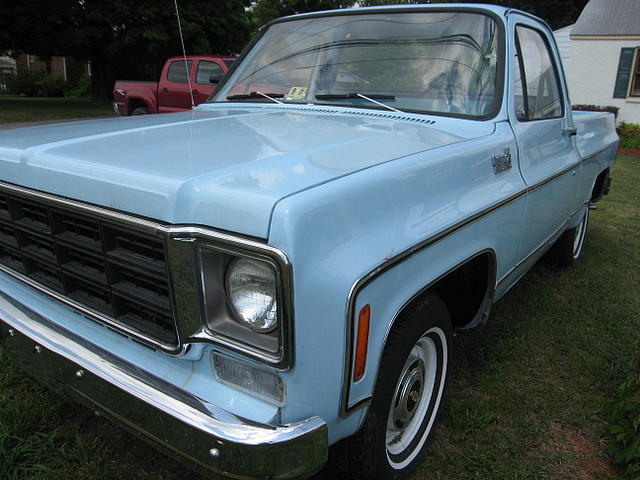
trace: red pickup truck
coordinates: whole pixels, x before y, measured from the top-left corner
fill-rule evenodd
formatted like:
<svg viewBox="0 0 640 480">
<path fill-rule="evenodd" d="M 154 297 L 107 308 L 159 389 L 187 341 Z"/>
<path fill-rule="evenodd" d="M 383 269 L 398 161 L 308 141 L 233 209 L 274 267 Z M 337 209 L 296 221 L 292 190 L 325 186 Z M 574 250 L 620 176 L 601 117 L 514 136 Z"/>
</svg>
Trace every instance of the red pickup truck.
<svg viewBox="0 0 640 480">
<path fill-rule="evenodd" d="M 189 81 L 190 78 L 194 104 L 198 105 L 206 100 L 234 61 L 235 57 L 219 56 L 187 56 L 185 62 L 185 57 L 172 57 L 167 60 L 162 71 L 160 82 L 136 81 L 116 81 L 113 89 L 114 103 L 114 110 L 122 116 L 172 112 L 190 109 L 192 105 L 191 101 Z"/>
</svg>

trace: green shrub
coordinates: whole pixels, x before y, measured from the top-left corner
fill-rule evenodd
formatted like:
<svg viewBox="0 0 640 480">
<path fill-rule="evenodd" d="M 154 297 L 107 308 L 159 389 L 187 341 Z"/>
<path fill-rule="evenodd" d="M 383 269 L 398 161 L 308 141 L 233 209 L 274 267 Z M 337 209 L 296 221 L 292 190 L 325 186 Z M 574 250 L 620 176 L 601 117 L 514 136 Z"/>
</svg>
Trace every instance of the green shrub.
<svg viewBox="0 0 640 480">
<path fill-rule="evenodd" d="M 87 97 L 91 96 L 92 92 L 92 84 L 91 75 L 83 74 L 79 79 L 75 87 L 68 90 L 67 95 L 71 97 Z"/>
<path fill-rule="evenodd" d="M 612 442 L 608 449 L 608 453 L 612 456 L 614 463 L 625 465 L 626 469 L 623 478 L 634 480 L 640 478 L 640 346 L 632 363 L 633 373 L 619 387 L 617 393 L 618 398 L 609 407 L 611 422 L 609 429 L 612 438 Z"/>
<path fill-rule="evenodd" d="M 45 76 L 37 82 L 39 89 L 37 95 L 43 97 L 63 97 L 65 90 L 66 86 L 66 82 L 63 77 L 55 75 L 50 74 Z"/>
<path fill-rule="evenodd" d="M 620 147 L 629 149 L 640 150 L 640 124 L 621 122 L 618 127 L 617 130 L 620 137 Z"/>
<path fill-rule="evenodd" d="M 9 76 L 7 80 L 7 89 L 10 94 L 32 97 L 63 97 L 66 86 L 66 83 L 63 77 L 50 74 L 49 75 L 40 70 L 27 70 L 21 71 L 14 75 Z"/>
<path fill-rule="evenodd" d="M 21 95 L 33 97 L 37 96 L 38 92 L 40 88 L 38 82 L 44 78 L 45 76 L 44 72 L 37 70 L 28 70 L 24 71 L 21 71 L 14 75 L 9 76 L 7 80 L 7 85 L 8 93 L 16 95 Z"/>
</svg>

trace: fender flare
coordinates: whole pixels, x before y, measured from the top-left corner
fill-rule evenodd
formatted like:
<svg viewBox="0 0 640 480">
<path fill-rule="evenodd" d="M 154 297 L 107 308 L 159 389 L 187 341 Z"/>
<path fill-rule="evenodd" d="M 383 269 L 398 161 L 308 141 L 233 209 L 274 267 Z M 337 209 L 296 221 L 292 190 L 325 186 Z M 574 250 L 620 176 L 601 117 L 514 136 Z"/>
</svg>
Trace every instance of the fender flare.
<svg viewBox="0 0 640 480">
<path fill-rule="evenodd" d="M 131 110 L 132 110 L 130 106 L 132 102 L 135 103 L 142 103 L 146 106 L 150 113 L 157 113 L 156 110 L 146 97 L 147 96 L 135 96 L 131 97 L 127 96 L 126 101 L 126 108 L 127 116 L 131 116 Z"/>
<path fill-rule="evenodd" d="M 379 277 L 385 272 L 408 258 L 414 253 L 423 249 L 415 249 L 409 255 L 399 256 L 371 271 L 353 284 L 347 302 L 347 316 L 346 335 L 347 339 L 340 411 L 340 415 L 344 418 L 349 416 L 356 411 L 368 405 L 371 400 L 371 395 L 349 407 L 349 401 L 353 359 L 354 352 L 352 346 L 356 326 L 355 317 L 355 303 L 359 292 L 375 279 Z M 412 296 L 406 299 L 388 324 L 383 343 L 379 353 L 380 357 L 386 347 L 389 334 L 402 312 L 414 301 L 437 283 L 479 256 L 488 254 L 490 258 L 486 291 L 476 316 L 472 322 L 459 331 L 469 332 L 483 326 L 487 320 L 491 309 L 496 288 L 497 258 L 495 251 L 489 247 L 477 252 L 450 268 L 415 292 Z M 374 386 L 378 382 L 379 368 L 375 375 L 376 380 Z"/>
</svg>

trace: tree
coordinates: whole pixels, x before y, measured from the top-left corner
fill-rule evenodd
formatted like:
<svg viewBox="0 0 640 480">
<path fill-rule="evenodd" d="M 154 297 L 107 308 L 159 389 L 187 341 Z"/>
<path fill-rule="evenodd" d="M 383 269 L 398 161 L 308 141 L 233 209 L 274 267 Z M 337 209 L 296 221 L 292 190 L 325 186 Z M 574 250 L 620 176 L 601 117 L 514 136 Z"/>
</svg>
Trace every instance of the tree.
<svg viewBox="0 0 640 480">
<path fill-rule="evenodd" d="M 111 91 L 115 78 L 139 74 L 142 66 L 162 63 L 167 57 L 182 54 L 174 5 L 172 0 L 139 0 L 135 2 L 128 0 L 21 0 L 7 5 L 0 20 L 0 50 L 11 49 L 41 56 L 68 55 L 92 62 L 94 101 L 105 101 L 111 99 Z M 250 25 L 246 9 L 249 5 L 248 0 L 183 0 L 179 5 L 186 50 L 188 54 L 222 53 L 226 54 L 239 52 L 249 39 Z"/>
<path fill-rule="evenodd" d="M 115 79 L 128 77 L 141 78 L 147 66 L 160 66 L 167 57 L 182 54 L 173 0 L 44 0 L 21 0 L 6 3 L 0 16 L 0 51 L 24 52 L 44 57 L 56 55 L 71 55 L 82 61 L 89 60 L 92 64 L 94 101 L 108 101 L 111 97 L 111 89 Z M 251 30 L 277 17 L 299 13 L 353 6 L 353 0 L 180 0 L 179 4 L 186 50 L 190 54 L 219 53 L 238 53 L 248 41 Z M 492 3 L 505 4 L 531 12 L 548 21 L 554 29 L 574 22 L 588 0 L 482 0 Z M 364 6 L 392 3 L 419 3 L 412 0 L 358 0 L 358 4 Z"/>
<path fill-rule="evenodd" d="M 253 3 L 251 10 L 255 27 L 257 28 L 276 18 L 284 16 L 315 11 L 345 8 L 353 5 L 354 1 L 326 0 L 258 0 Z"/>
<path fill-rule="evenodd" d="M 468 0 L 464 3 L 489 3 L 517 8 L 531 13 L 547 21 L 553 29 L 559 28 L 574 23 L 589 0 Z M 425 3 L 425 1 L 415 0 L 359 0 L 360 6 L 368 6 L 398 4 L 412 4 Z M 438 3 L 459 3 L 452 0 L 438 0 Z"/>
</svg>

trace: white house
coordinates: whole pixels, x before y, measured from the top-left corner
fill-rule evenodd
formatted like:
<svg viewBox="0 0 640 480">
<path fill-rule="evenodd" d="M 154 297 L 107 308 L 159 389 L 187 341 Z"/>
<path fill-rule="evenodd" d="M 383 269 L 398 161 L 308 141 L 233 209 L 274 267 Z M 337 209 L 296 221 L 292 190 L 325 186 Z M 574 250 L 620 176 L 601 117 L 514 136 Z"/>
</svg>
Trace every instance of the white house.
<svg viewBox="0 0 640 480">
<path fill-rule="evenodd" d="M 570 35 L 573 28 L 574 24 L 563 27 L 553 32 L 564 68 L 567 69 L 569 60 L 571 57 L 571 40 Z"/>
<path fill-rule="evenodd" d="M 571 30 L 570 58 L 565 62 L 571 102 L 575 104 L 592 104 L 606 106 L 612 105 L 619 108 L 618 121 L 640 123 L 640 0 L 590 0 Z"/>
</svg>

